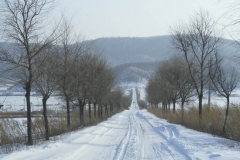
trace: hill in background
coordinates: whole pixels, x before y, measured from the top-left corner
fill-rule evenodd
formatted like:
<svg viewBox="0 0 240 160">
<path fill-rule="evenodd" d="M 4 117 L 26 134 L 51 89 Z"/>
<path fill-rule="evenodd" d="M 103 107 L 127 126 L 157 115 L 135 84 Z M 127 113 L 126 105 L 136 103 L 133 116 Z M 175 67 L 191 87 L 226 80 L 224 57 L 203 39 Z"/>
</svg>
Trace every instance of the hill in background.
<svg viewBox="0 0 240 160">
<path fill-rule="evenodd" d="M 86 41 L 86 45 L 92 46 L 93 52 L 102 54 L 107 60 L 110 66 L 112 66 L 115 73 L 119 82 L 134 81 L 138 81 L 142 78 L 147 78 L 152 75 L 155 70 L 160 62 L 169 58 L 174 54 L 178 54 L 171 47 L 171 36 L 158 36 L 154 37 L 148 37 L 142 38 L 138 37 L 128 37 L 120 38 L 122 37 L 106 38 L 98 38 L 100 39 Z M 227 63 L 235 66 L 239 67 L 240 62 L 238 54 L 239 49 L 240 45 L 231 40 L 223 39 L 221 45 L 219 49 L 219 53 L 226 59 Z M 0 46 L 5 46 L 10 50 L 12 45 L 8 43 L 0 43 Z"/>
<path fill-rule="evenodd" d="M 114 67 L 114 70 L 117 76 L 119 81 L 123 82 L 130 81 L 137 81 L 142 78 L 147 78 L 153 73 L 160 62 L 169 58 L 174 54 L 178 53 L 172 49 L 171 44 L 171 36 L 155 36 L 157 37 L 135 38 L 101 38 L 86 42 L 92 44 L 94 51 L 103 55 L 109 62 L 110 66 Z M 232 40 L 222 39 L 222 44 L 220 45 L 219 52 L 225 59 L 229 65 L 230 64 L 239 67 L 240 62 L 239 58 L 238 53 L 240 46 Z"/>
<path fill-rule="evenodd" d="M 159 37 L 137 38 L 103 38 L 97 39 L 93 41 L 88 41 L 93 44 L 93 50 L 96 52 L 100 53 L 106 57 L 108 61 L 111 66 L 116 66 L 127 63 L 144 62 L 153 62 L 160 61 L 169 57 L 172 53 L 170 53 L 170 36 L 159 36 Z"/>
</svg>

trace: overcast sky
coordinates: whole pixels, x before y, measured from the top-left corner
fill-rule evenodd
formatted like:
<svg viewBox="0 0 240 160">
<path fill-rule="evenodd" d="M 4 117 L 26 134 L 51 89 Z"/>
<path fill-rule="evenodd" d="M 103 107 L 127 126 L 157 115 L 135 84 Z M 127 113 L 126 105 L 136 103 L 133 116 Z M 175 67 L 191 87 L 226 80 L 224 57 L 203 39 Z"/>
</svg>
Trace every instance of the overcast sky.
<svg viewBox="0 0 240 160">
<path fill-rule="evenodd" d="M 178 24 L 183 21 L 187 21 L 195 12 L 200 10 L 200 9 L 208 11 L 215 20 L 219 19 L 227 9 L 227 2 L 223 2 L 223 0 L 57 0 L 58 3 L 56 11 L 60 12 L 64 11 L 67 16 L 73 18 L 73 23 L 77 32 L 82 34 L 87 39 L 94 39 L 102 37 L 143 37 L 165 35 L 170 35 L 170 27 Z M 225 21 L 223 18 L 218 21 L 220 29 L 224 27 L 221 25 L 226 25 Z M 226 33 L 224 37 L 229 38 L 229 37 Z"/>
</svg>

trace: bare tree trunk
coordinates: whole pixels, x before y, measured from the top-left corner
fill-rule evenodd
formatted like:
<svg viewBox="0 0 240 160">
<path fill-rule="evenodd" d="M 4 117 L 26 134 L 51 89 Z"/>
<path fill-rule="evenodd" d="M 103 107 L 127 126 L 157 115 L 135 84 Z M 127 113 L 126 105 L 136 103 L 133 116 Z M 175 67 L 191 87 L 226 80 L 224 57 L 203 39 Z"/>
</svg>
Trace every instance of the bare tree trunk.
<svg viewBox="0 0 240 160">
<path fill-rule="evenodd" d="M 47 98 L 43 98 L 42 100 L 43 106 L 43 113 L 45 128 L 45 140 L 49 140 L 49 132 L 48 123 L 47 112 L 47 108 L 46 104 L 47 102 Z"/>
<path fill-rule="evenodd" d="M 208 93 L 208 107 L 210 110 L 211 100 L 211 80 L 209 80 Z"/>
<path fill-rule="evenodd" d="M 203 119 L 202 118 L 202 102 L 203 94 L 201 92 L 199 95 L 199 120 Z"/>
<path fill-rule="evenodd" d="M 82 125 L 84 125 L 84 111 L 85 101 L 83 101 L 81 105 L 81 112 L 80 110 L 81 118 L 80 116 L 81 120 Z"/>
<path fill-rule="evenodd" d="M 120 103 L 117 103 L 117 113 L 119 111 L 121 106 Z"/>
<path fill-rule="evenodd" d="M 225 115 L 224 123 L 222 131 L 224 136 L 226 133 L 226 127 L 228 115 L 229 109 L 229 96 L 227 96 L 227 107 Z"/>
<path fill-rule="evenodd" d="M 201 129 L 202 123 L 202 100 L 203 96 L 202 92 L 201 92 L 198 97 L 199 99 L 199 126 Z"/>
<path fill-rule="evenodd" d="M 82 112 L 81 114 L 82 110 L 81 108 L 82 106 L 82 100 L 78 99 L 79 110 L 79 114 L 80 124 L 82 124 Z"/>
<path fill-rule="evenodd" d="M 96 102 L 94 102 L 94 114 L 95 120 L 97 118 L 96 113 Z"/>
<path fill-rule="evenodd" d="M 29 82 L 26 84 L 26 89 L 25 87 L 26 92 L 25 97 L 26 97 L 27 111 L 27 125 L 28 141 L 28 145 L 33 145 L 32 136 L 32 129 L 31 124 L 32 126 L 31 115 L 31 105 L 30 98 L 31 86 Z"/>
<path fill-rule="evenodd" d="M 210 109 L 211 101 L 211 85 L 212 87 L 211 80 L 212 66 L 212 59 L 210 55 L 209 66 L 209 77 L 208 90 L 208 109 Z"/>
<path fill-rule="evenodd" d="M 175 113 L 176 101 L 177 100 L 173 99 L 173 113 Z"/>
<path fill-rule="evenodd" d="M 113 106 L 114 105 L 110 104 L 110 111 L 113 112 Z"/>
<path fill-rule="evenodd" d="M 105 115 L 109 116 L 108 115 L 108 107 L 106 103 L 105 105 Z"/>
<path fill-rule="evenodd" d="M 100 107 L 101 107 L 101 114 L 100 112 L 101 116 L 100 115 L 101 119 L 102 121 L 102 103 Z"/>
<path fill-rule="evenodd" d="M 182 101 L 181 104 L 181 108 L 182 122 L 182 126 L 184 123 L 184 101 Z"/>
<path fill-rule="evenodd" d="M 89 122 L 91 122 L 91 102 L 89 100 L 88 104 L 89 108 Z"/>
<path fill-rule="evenodd" d="M 67 112 L 67 127 L 70 127 L 70 107 L 69 100 L 70 99 L 66 98 L 66 102 Z"/>
<path fill-rule="evenodd" d="M 98 119 L 100 122 L 100 104 L 98 104 Z"/>
<path fill-rule="evenodd" d="M 168 110 L 170 113 L 170 100 L 168 103 Z"/>
</svg>

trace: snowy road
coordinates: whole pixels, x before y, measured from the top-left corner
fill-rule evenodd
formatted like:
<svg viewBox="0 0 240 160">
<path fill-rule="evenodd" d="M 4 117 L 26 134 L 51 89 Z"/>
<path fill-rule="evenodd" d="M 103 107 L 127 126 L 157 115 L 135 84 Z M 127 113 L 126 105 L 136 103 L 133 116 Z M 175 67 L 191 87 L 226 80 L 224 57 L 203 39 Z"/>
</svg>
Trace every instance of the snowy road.
<svg viewBox="0 0 240 160">
<path fill-rule="evenodd" d="M 46 159 L 51 160 L 55 159 L 62 160 L 96 160 L 100 159 L 109 160 L 138 160 L 142 159 L 155 160 L 168 160 L 173 159 L 177 160 L 186 159 L 234 159 L 240 159 L 240 146 L 234 147 L 237 143 L 222 139 L 206 134 L 187 129 L 179 125 L 170 124 L 163 120 L 156 117 L 144 110 L 140 110 L 135 102 L 136 102 L 136 95 L 134 90 L 133 98 L 133 102 L 129 110 L 126 110 L 110 118 L 106 121 L 96 126 L 90 127 L 80 131 L 74 132 L 68 135 L 65 140 L 53 143 L 53 142 L 43 145 L 34 147 L 7 155 L 1 155 L 0 159 L 11 160 L 15 159 L 18 160 L 24 159 L 31 160 L 39 159 L 40 160 Z"/>
</svg>

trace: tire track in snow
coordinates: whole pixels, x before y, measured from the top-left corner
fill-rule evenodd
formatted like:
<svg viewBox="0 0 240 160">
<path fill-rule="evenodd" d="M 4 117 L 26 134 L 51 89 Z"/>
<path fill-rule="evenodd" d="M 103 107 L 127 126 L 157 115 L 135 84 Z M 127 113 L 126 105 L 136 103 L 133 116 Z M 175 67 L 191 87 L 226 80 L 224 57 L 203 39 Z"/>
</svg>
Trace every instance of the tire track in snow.
<svg viewBox="0 0 240 160">
<path fill-rule="evenodd" d="M 118 146 L 116 147 L 116 151 L 115 155 L 113 159 L 115 160 L 116 159 L 120 160 L 125 159 L 123 160 L 132 159 L 139 159 L 140 151 L 141 144 L 140 146 L 139 143 L 139 133 L 138 129 L 139 125 L 137 123 L 134 118 L 134 116 L 132 112 L 130 112 L 128 118 L 129 125 L 127 126 L 129 127 L 128 130 Z"/>
<path fill-rule="evenodd" d="M 174 138 L 178 136 L 178 135 L 171 126 L 163 126 L 164 133 L 160 131 L 150 123 L 146 117 L 142 115 L 140 115 L 139 110 L 137 105 L 132 105 L 129 111 L 128 120 L 128 131 L 126 132 L 118 146 L 116 148 L 116 152 L 113 158 L 118 160 L 137 159 L 177 159 L 175 160 L 184 159 L 191 159 L 187 153 L 184 149 L 180 149 L 179 147 L 184 147 L 174 143 Z M 136 101 L 133 96 L 134 101 Z"/>
<path fill-rule="evenodd" d="M 157 151 L 159 152 L 155 154 L 157 155 L 161 155 L 161 153 L 166 153 L 170 154 L 172 158 L 177 160 L 180 159 L 192 159 L 188 154 L 186 150 L 181 145 L 174 141 L 173 136 L 179 137 L 178 136 L 178 134 L 175 134 L 175 133 L 170 126 L 170 128 L 165 126 L 164 127 L 165 131 L 166 131 L 168 136 L 167 136 L 158 129 L 152 125 L 146 117 L 138 112 L 137 111 L 136 115 L 139 119 L 145 121 L 155 132 L 156 133 L 161 137 L 162 137 L 163 141 L 162 143 L 161 141 L 161 145 L 155 144 L 154 143 L 153 148 L 156 152 Z"/>
<path fill-rule="evenodd" d="M 128 130 L 123 137 L 123 138 L 120 142 L 118 146 L 116 148 L 116 152 L 113 159 L 115 159 L 119 160 L 123 159 L 124 155 L 126 152 L 128 145 L 128 144 L 130 137 L 132 128 L 130 123 L 129 123 L 128 128 Z M 128 120 L 130 122 L 130 115 L 129 113 Z"/>
<path fill-rule="evenodd" d="M 109 146 L 108 149 L 108 150 L 101 149 L 102 151 L 97 154 L 92 154 L 91 156 L 95 157 L 89 159 L 110 159 L 111 157 L 111 153 L 112 153 L 114 149 L 109 142 L 113 142 L 117 139 L 111 135 L 113 131 L 115 131 L 118 129 L 123 130 L 121 129 L 125 129 L 121 126 L 125 121 L 125 116 L 121 115 L 115 115 L 111 120 L 104 122 L 97 127 L 100 127 L 90 134 L 95 136 L 94 137 L 92 136 L 91 135 L 92 139 L 84 144 L 83 144 L 73 153 L 68 157 L 66 159 L 70 160 L 75 159 L 81 159 L 81 154 L 83 151 L 83 150 L 92 145 L 93 146 L 97 146 L 101 147 L 101 144 L 104 144 L 106 145 L 105 146 Z M 107 139 L 108 139 L 107 143 L 106 144 L 103 142 Z M 102 143 L 99 143 L 99 140 L 103 141 L 102 142 Z M 112 124 L 116 124 L 113 128 Z M 106 137 L 110 136 L 110 138 L 108 138 Z M 115 133 L 112 134 L 115 135 Z M 123 112 L 122 114 L 124 114 Z"/>
</svg>

